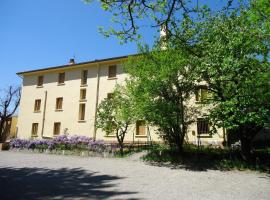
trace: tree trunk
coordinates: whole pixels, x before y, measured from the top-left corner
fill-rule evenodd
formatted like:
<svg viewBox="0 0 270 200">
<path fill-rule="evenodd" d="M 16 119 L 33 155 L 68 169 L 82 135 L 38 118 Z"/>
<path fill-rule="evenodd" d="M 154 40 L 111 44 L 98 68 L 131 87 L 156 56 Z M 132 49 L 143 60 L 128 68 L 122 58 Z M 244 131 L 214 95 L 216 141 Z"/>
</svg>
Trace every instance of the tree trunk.
<svg viewBox="0 0 270 200">
<path fill-rule="evenodd" d="M 2 118 L 0 122 L 0 143 L 4 143 L 5 142 L 4 139 L 5 141 L 4 137 L 4 133 L 5 135 L 4 130 L 5 132 L 4 127 L 4 119 Z"/>
<path fill-rule="evenodd" d="M 248 161 L 246 162 L 251 162 L 253 159 L 253 154 L 251 148 L 252 150 L 251 146 L 252 147 L 251 143 L 252 143 L 251 139 L 248 138 L 244 136 L 242 136 L 240 140 L 241 142 L 241 153 L 243 160 Z"/>
<path fill-rule="evenodd" d="M 120 144 L 120 155 L 123 156 L 124 155 L 123 148 L 123 144 Z"/>
</svg>

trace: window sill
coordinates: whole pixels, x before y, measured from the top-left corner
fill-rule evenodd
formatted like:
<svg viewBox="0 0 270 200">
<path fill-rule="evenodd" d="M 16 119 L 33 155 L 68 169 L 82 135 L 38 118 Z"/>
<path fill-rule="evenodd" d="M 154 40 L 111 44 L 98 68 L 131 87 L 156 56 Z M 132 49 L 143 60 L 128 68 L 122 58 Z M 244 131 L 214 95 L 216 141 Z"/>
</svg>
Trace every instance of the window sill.
<svg viewBox="0 0 270 200">
<path fill-rule="evenodd" d="M 212 135 L 205 133 L 207 134 L 201 134 L 196 137 L 198 138 L 212 138 Z"/>
<path fill-rule="evenodd" d="M 87 84 L 84 84 L 80 85 L 80 87 L 88 87 L 88 85 Z"/>
<path fill-rule="evenodd" d="M 37 138 L 39 136 L 37 135 L 31 135 L 31 138 Z"/>
<path fill-rule="evenodd" d="M 107 80 L 116 80 L 118 78 L 116 77 L 108 77 Z"/>
<path fill-rule="evenodd" d="M 51 139 L 54 138 L 52 136 L 42 136 L 43 139 Z M 56 137 L 54 136 L 54 137 Z"/>
<path fill-rule="evenodd" d="M 56 85 L 60 86 L 64 86 L 66 84 L 64 83 L 59 83 Z"/>
<path fill-rule="evenodd" d="M 147 138 L 147 135 L 135 135 L 136 138 Z"/>
<path fill-rule="evenodd" d="M 43 88 L 43 84 L 42 86 L 36 86 L 36 88 Z"/>
<path fill-rule="evenodd" d="M 60 134 L 53 134 L 53 136 L 54 138 L 60 136 Z"/>
<path fill-rule="evenodd" d="M 205 100 L 201 101 L 195 101 L 195 104 L 210 104 L 206 101 L 208 100 Z"/>
<path fill-rule="evenodd" d="M 87 102 L 87 100 L 86 99 L 83 99 L 79 100 L 79 102 Z"/>
<path fill-rule="evenodd" d="M 63 109 L 56 109 L 55 112 L 63 112 Z"/>
<path fill-rule="evenodd" d="M 111 135 L 106 135 L 103 137 L 111 138 L 115 138 L 117 136 L 115 135 L 109 134 Z"/>
<path fill-rule="evenodd" d="M 34 113 L 41 113 L 41 111 L 39 109 L 38 111 L 34 111 Z"/>
<path fill-rule="evenodd" d="M 86 123 L 86 120 L 78 120 L 78 123 Z"/>
</svg>

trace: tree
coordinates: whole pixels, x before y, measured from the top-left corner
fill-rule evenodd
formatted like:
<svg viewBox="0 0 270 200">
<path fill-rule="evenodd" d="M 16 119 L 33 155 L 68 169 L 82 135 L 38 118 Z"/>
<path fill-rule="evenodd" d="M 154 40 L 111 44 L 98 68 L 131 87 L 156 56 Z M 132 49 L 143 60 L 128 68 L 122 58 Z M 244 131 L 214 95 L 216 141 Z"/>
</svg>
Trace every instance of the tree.
<svg viewBox="0 0 270 200">
<path fill-rule="evenodd" d="M 16 87 L 10 86 L 3 92 L 3 96 L 1 97 L 0 98 L 0 141 L 1 143 L 5 142 L 8 136 L 8 129 L 7 131 L 8 125 L 8 121 L 16 111 L 19 105 L 20 101 L 20 87 Z"/>
<path fill-rule="evenodd" d="M 269 15 L 266 17 L 267 12 L 260 7 L 260 12 L 263 17 L 253 17 L 257 9 L 255 1 L 251 1 L 254 3 L 249 7 L 245 8 L 229 13 L 223 13 L 210 17 L 207 21 L 197 24 L 200 30 L 196 36 L 198 42 L 193 46 L 197 54 L 193 56 L 193 65 L 197 67 L 197 72 L 201 79 L 207 82 L 213 95 L 211 101 L 213 108 L 210 112 L 209 118 L 214 124 L 224 127 L 233 132 L 239 135 L 241 142 L 241 149 L 242 155 L 245 160 L 252 160 L 252 151 L 251 146 L 252 140 L 259 130 L 269 122 L 270 110 L 270 106 L 269 102 L 270 96 L 270 79 L 269 72 L 270 68 L 269 57 L 270 50 Z"/>
<path fill-rule="evenodd" d="M 122 154 L 123 156 L 124 140 L 124 139 L 129 127 L 135 120 L 135 116 L 133 113 L 133 109 L 132 102 L 125 89 L 123 86 L 117 86 L 113 93 L 112 92 L 111 96 L 105 99 L 99 104 L 98 109 L 97 119 L 96 126 L 97 128 L 101 128 L 107 134 L 114 134 L 115 132 L 120 149 L 121 156 Z"/>
<path fill-rule="evenodd" d="M 188 64 L 189 56 L 183 53 L 181 54 L 177 51 L 168 47 L 166 50 L 161 50 L 162 44 L 151 51 L 146 51 L 140 55 L 136 56 L 130 58 L 126 66 L 126 70 L 130 75 L 130 79 L 127 84 L 128 91 L 130 92 L 138 115 L 147 120 L 149 123 L 158 128 L 158 134 L 169 144 L 171 148 L 175 149 L 179 152 L 182 152 L 183 143 L 189 126 L 196 118 L 195 111 L 196 109 L 188 104 L 192 94 L 194 94 L 195 84 L 195 77 L 192 72 L 192 67 Z"/>
<path fill-rule="evenodd" d="M 182 22 L 184 18 L 189 17 L 194 19 L 200 18 L 200 13 L 204 13 L 205 11 L 210 10 L 211 6 L 210 6 L 205 3 L 204 4 L 197 0 L 160 0 L 156 1 L 144 0 L 99 0 L 101 6 L 104 10 L 109 12 L 113 14 L 112 20 L 115 25 L 111 27 L 106 31 L 102 28 L 99 30 L 106 36 L 115 35 L 123 42 L 138 40 L 141 36 L 139 29 L 143 27 L 147 27 L 155 28 L 159 32 L 161 27 L 162 28 L 166 29 L 167 33 L 171 35 L 175 35 L 175 30 Z M 227 10 L 232 9 L 232 6 L 237 7 L 239 6 L 236 0 L 223 0 L 218 3 L 222 5 L 218 9 L 216 5 L 215 7 L 216 11 L 221 10 Z M 85 0 L 85 2 L 91 2 L 94 0 Z"/>
</svg>

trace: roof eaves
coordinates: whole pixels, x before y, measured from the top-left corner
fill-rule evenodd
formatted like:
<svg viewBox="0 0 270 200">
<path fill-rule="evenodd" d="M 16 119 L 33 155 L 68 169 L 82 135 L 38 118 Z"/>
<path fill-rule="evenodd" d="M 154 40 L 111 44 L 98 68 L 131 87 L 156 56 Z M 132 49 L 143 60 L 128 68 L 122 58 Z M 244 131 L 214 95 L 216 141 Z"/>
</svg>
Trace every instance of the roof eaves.
<svg viewBox="0 0 270 200">
<path fill-rule="evenodd" d="M 115 60 L 127 58 L 130 56 L 135 56 L 139 54 L 131 54 L 129 55 L 121 56 L 108 58 L 104 59 L 98 59 L 90 61 L 77 63 L 76 64 L 68 65 L 70 64 L 57 66 L 51 67 L 50 67 L 39 69 L 34 70 L 24 71 L 16 73 L 19 77 L 20 76 L 24 74 L 38 72 L 50 70 L 59 69 L 67 67 L 72 66 L 72 67 L 86 64 L 90 64 L 95 63 L 108 61 L 113 60 Z"/>
</svg>

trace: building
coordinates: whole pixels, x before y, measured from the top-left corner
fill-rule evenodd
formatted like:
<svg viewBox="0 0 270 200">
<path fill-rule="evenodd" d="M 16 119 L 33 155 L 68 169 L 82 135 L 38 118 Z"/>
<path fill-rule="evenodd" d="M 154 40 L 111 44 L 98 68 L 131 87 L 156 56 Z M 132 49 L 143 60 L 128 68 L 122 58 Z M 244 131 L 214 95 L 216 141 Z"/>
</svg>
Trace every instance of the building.
<svg viewBox="0 0 270 200">
<path fill-rule="evenodd" d="M 117 57 L 80 63 L 75 63 L 72 58 L 68 65 L 59 66 L 16 73 L 23 78 L 22 91 L 18 123 L 18 132 L 17 134 L 19 138 L 52 138 L 60 134 L 79 135 L 83 135 L 107 141 L 116 141 L 115 135 L 107 135 L 99 129 L 96 131 L 94 127 L 98 104 L 105 98 L 109 97 L 116 84 L 125 84 L 125 79 L 129 77 L 123 70 L 122 66 L 128 56 Z M 212 135 L 209 134 L 209 127 L 206 121 L 202 119 L 198 119 L 198 121 L 191 126 L 187 137 L 190 142 L 196 143 L 200 142 L 205 143 L 221 143 L 223 140 L 223 131 L 219 129 L 218 134 Z M 133 142 L 162 141 L 155 132 L 155 128 L 146 126 L 144 121 L 139 120 L 131 127 L 124 141 Z M 199 103 L 206 95 L 206 88 L 203 86 L 198 88 L 196 95 L 194 97 L 194 103 Z"/>
</svg>

